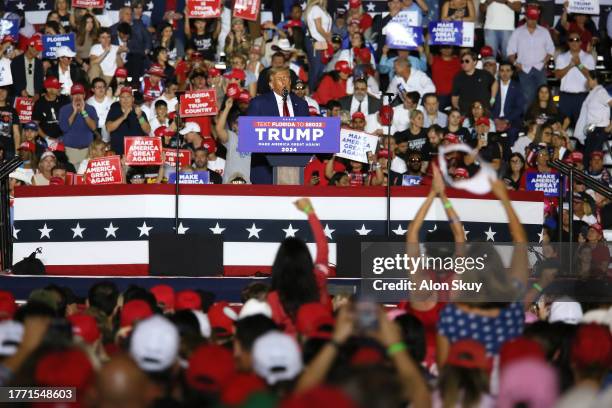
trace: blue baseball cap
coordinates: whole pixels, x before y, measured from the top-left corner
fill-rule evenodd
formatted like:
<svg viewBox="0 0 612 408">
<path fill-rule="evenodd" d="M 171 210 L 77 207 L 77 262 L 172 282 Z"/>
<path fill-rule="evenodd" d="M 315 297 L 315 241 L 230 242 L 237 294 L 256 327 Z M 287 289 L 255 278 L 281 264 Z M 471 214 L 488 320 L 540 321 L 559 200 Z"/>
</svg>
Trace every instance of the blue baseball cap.
<svg viewBox="0 0 612 408">
<path fill-rule="evenodd" d="M 37 123 L 33 121 L 30 121 L 23 125 L 24 130 L 31 130 L 38 131 L 39 128 Z"/>
</svg>

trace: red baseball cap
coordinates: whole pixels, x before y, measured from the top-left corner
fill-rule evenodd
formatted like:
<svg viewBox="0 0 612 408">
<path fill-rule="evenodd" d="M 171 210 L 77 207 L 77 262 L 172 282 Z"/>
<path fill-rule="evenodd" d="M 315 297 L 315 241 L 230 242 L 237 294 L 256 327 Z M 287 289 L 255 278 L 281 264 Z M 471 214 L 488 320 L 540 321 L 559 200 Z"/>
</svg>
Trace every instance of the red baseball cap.
<svg viewBox="0 0 612 408">
<path fill-rule="evenodd" d="M 545 353 L 541 346 L 537 341 L 521 336 L 520 336 L 513 339 L 506 341 L 502 346 L 500 350 L 500 369 L 506 366 L 510 363 L 522 359 L 529 358 L 533 359 L 534 358 L 543 361 L 545 360 Z"/>
<path fill-rule="evenodd" d="M 373 365 L 382 363 L 384 360 L 384 356 L 379 349 L 371 346 L 362 346 L 357 349 L 350 359 L 350 365 L 354 366 Z"/>
<path fill-rule="evenodd" d="M 248 90 L 246 89 L 242 89 L 239 94 L 237 100 L 238 102 L 243 103 L 249 103 L 250 101 L 250 94 Z"/>
<path fill-rule="evenodd" d="M 35 144 L 33 142 L 27 141 L 23 141 L 25 142 L 21 143 L 18 149 L 19 150 L 31 152 L 35 152 L 36 148 Z"/>
<path fill-rule="evenodd" d="M 47 150 L 47 151 L 56 152 L 65 152 L 65 144 L 62 142 L 57 142 L 50 145 L 49 146 Z"/>
<path fill-rule="evenodd" d="M 525 14 L 526 18 L 532 20 L 538 20 L 540 15 L 540 8 L 533 4 L 531 4 L 527 6 Z"/>
<path fill-rule="evenodd" d="M 227 97 L 234 99 L 237 99 L 240 93 L 241 88 L 240 87 L 237 83 L 231 83 L 227 85 L 226 92 Z"/>
<path fill-rule="evenodd" d="M 591 228 L 595 229 L 598 233 L 603 234 L 603 226 L 599 223 L 595 223 L 589 226 L 589 228 Z"/>
<path fill-rule="evenodd" d="M 50 76 L 45 79 L 43 84 L 45 89 L 61 89 L 61 84 L 58 79 L 58 78 L 51 76 Z"/>
<path fill-rule="evenodd" d="M 208 69 L 208 75 L 210 78 L 215 77 L 217 77 L 221 75 L 221 71 L 216 68 L 213 67 Z"/>
<path fill-rule="evenodd" d="M 83 313 L 79 313 L 77 314 L 73 314 L 67 317 L 67 319 L 72 325 L 72 330 L 74 335 L 79 336 L 88 344 L 92 344 L 101 337 L 101 333 L 94 317 Z"/>
<path fill-rule="evenodd" d="M 370 50 L 366 47 L 359 49 L 358 55 L 362 63 L 370 63 L 371 59 L 371 54 Z"/>
<path fill-rule="evenodd" d="M 208 311 L 208 315 L 212 330 L 217 329 L 218 335 L 227 336 L 233 334 L 234 330 L 234 321 L 237 320 L 237 313 L 230 307 L 228 302 L 222 301 L 213 304 Z"/>
<path fill-rule="evenodd" d="M 482 117 L 476 120 L 476 126 L 483 125 L 490 126 L 490 121 L 488 117 Z"/>
<path fill-rule="evenodd" d="M 364 113 L 362 112 L 356 111 L 358 112 L 354 112 L 351 117 L 352 120 L 357 119 L 361 119 L 365 120 L 366 118 Z"/>
<path fill-rule="evenodd" d="M 445 141 L 451 144 L 456 144 L 460 143 L 458 136 L 452 133 L 449 133 L 445 135 L 444 140 Z"/>
<path fill-rule="evenodd" d="M 133 326 L 136 321 L 141 320 L 153 315 L 151 308 L 148 303 L 143 300 L 137 299 L 126 302 L 121 310 L 120 321 L 120 328 L 126 327 Z"/>
<path fill-rule="evenodd" d="M 296 320 L 296 328 L 298 332 L 305 337 L 310 338 L 314 337 L 327 339 L 331 338 L 331 336 L 335 322 L 330 310 L 318 302 L 303 304 L 298 310 Z"/>
<path fill-rule="evenodd" d="M 380 149 L 377 154 L 378 158 L 388 158 L 389 156 L 389 150 L 387 149 Z"/>
<path fill-rule="evenodd" d="M 215 153 L 216 151 L 216 144 L 212 138 L 211 139 L 205 138 L 203 141 L 202 147 L 206 149 L 208 152 L 209 153 Z"/>
<path fill-rule="evenodd" d="M 290 28 L 300 27 L 302 26 L 302 22 L 299 20 L 289 20 L 284 26 L 283 28 L 285 29 Z"/>
<path fill-rule="evenodd" d="M 235 373 L 235 367 L 233 355 L 229 350 L 221 346 L 215 345 L 202 345 L 195 350 L 191 355 L 189 359 L 189 365 L 185 373 L 187 384 L 193 389 L 204 392 L 218 392 L 225 386 Z"/>
<path fill-rule="evenodd" d="M 75 95 L 80 94 L 85 95 L 85 89 L 83 85 L 79 84 L 73 84 L 70 90 L 70 95 Z"/>
<path fill-rule="evenodd" d="M 571 153 L 569 157 L 573 163 L 582 163 L 584 158 L 583 152 L 575 151 Z"/>
<path fill-rule="evenodd" d="M 17 43 L 16 42 L 15 38 L 12 35 L 8 34 L 10 35 L 5 35 L 2 39 L 2 43 L 8 42 L 15 43 Z"/>
<path fill-rule="evenodd" d="M 337 62 L 336 63 L 334 67 L 335 70 L 346 74 L 352 74 L 352 68 L 351 70 L 349 63 L 346 61 L 342 60 Z"/>
<path fill-rule="evenodd" d="M 361 0 L 349 0 L 349 8 L 351 8 L 352 9 L 361 7 L 362 3 Z"/>
<path fill-rule="evenodd" d="M 491 362 L 487 357 L 485 347 L 480 343 L 474 340 L 468 339 L 464 339 L 456 342 L 451 345 L 448 357 L 446 364 L 466 368 L 475 368 L 485 370 L 489 370 L 491 366 Z"/>
<path fill-rule="evenodd" d="M 177 310 L 198 310 L 202 308 L 202 303 L 200 295 L 196 292 L 192 290 L 183 290 L 176 293 L 175 308 Z"/>
<path fill-rule="evenodd" d="M 35 48 L 39 52 L 43 50 L 42 37 L 39 35 L 33 35 L 29 40 L 27 44 L 29 46 L 31 46 Z"/>
<path fill-rule="evenodd" d="M 455 169 L 454 176 L 456 177 L 469 178 L 469 174 L 467 170 L 467 169 L 459 167 Z"/>
<path fill-rule="evenodd" d="M 226 406 L 239 406 L 245 402 L 252 394 L 266 390 L 266 384 L 261 378 L 254 374 L 250 373 L 237 373 L 228 380 L 226 385 L 222 390 L 220 398 L 222 403 Z"/>
<path fill-rule="evenodd" d="M 12 293 L 4 290 L 0 290 L 0 321 L 10 319 L 12 319 L 17 309 L 17 304 L 15 303 L 15 299 Z"/>
<path fill-rule="evenodd" d="M 591 159 L 595 157 L 600 157 L 598 158 L 603 159 L 604 155 L 603 151 L 593 151 L 590 155 L 590 157 Z"/>
<path fill-rule="evenodd" d="M 128 72 L 126 68 L 120 67 L 116 69 L 115 73 L 115 77 L 120 78 L 124 78 L 125 80 L 128 76 Z"/>
<path fill-rule="evenodd" d="M 152 64 L 147 72 L 147 74 L 161 77 L 165 77 L 165 73 L 163 68 L 161 65 L 157 64 Z"/>
<path fill-rule="evenodd" d="M 232 70 L 224 75 L 227 79 L 231 79 L 244 80 L 246 79 L 246 75 L 245 71 L 241 69 L 233 68 Z"/>
<path fill-rule="evenodd" d="M 169 128 L 165 126 L 159 126 L 154 132 L 155 137 L 174 136 L 175 134 L 176 133 Z"/>
<path fill-rule="evenodd" d="M 480 50 L 480 54 L 482 58 L 484 58 L 494 56 L 494 52 L 493 48 L 487 45 L 484 45 Z"/>
<path fill-rule="evenodd" d="M 87 355 L 82 351 L 76 348 L 68 348 L 70 349 L 51 351 L 42 356 L 36 365 L 35 370 L 34 377 L 36 385 L 50 387 L 74 387 L 78 390 L 82 390 L 86 388 L 94 377 L 94 370 L 91 362 Z"/>
<path fill-rule="evenodd" d="M 155 297 L 158 304 L 162 304 L 164 309 L 174 309 L 175 305 L 175 293 L 173 288 L 169 285 L 159 284 L 161 285 L 156 285 L 151 288 L 150 291 Z M 164 126 L 160 126 L 160 128 L 156 129 L 155 134 L 157 136 L 158 130 L 162 127 L 162 135 L 168 129 Z"/>
<path fill-rule="evenodd" d="M 120 94 L 127 93 L 129 93 L 131 96 L 133 93 L 133 88 L 129 86 L 124 86 L 120 88 Z"/>
<path fill-rule="evenodd" d="M 609 367 L 612 362 L 612 336 L 608 327 L 597 324 L 587 324 L 579 326 L 572 343 L 571 352 L 571 362 L 580 368 L 597 367 Z"/>
</svg>

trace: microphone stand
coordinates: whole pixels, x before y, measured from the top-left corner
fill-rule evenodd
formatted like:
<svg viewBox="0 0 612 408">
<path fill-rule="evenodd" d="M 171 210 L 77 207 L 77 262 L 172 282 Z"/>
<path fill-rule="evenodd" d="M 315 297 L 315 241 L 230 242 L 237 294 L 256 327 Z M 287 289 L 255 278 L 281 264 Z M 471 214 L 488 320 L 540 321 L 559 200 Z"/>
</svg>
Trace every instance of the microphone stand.
<svg viewBox="0 0 612 408">
<path fill-rule="evenodd" d="M 390 137 L 392 121 L 392 116 L 387 125 L 386 140 L 388 155 L 387 166 L 387 175 L 386 198 L 386 235 L 389 239 L 391 235 L 390 213 L 391 199 L 391 174 L 390 174 L 392 155 L 393 154 L 390 149 Z M 386 95 L 390 107 L 391 98 L 394 94 L 383 94 L 383 99 Z"/>
<path fill-rule="evenodd" d="M 182 137 L 180 131 L 182 125 L 182 121 L 179 114 L 180 110 L 180 102 L 178 102 L 176 108 L 175 122 L 177 131 L 176 136 L 176 150 L 175 173 L 176 176 L 175 181 L 175 235 L 179 235 L 179 216 L 180 178 L 180 162 L 179 158 L 182 141 Z"/>
</svg>

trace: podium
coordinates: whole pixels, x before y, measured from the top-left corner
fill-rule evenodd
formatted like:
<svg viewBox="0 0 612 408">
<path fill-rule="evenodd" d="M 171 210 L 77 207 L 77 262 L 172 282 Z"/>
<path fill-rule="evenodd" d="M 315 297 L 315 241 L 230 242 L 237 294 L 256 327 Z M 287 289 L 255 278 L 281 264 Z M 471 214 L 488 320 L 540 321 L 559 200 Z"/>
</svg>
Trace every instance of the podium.
<svg viewBox="0 0 612 408">
<path fill-rule="evenodd" d="M 278 185 L 304 185 L 304 169 L 313 155 L 311 154 L 266 154 L 265 156 L 273 171 L 273 184 Z"/>
</svg>

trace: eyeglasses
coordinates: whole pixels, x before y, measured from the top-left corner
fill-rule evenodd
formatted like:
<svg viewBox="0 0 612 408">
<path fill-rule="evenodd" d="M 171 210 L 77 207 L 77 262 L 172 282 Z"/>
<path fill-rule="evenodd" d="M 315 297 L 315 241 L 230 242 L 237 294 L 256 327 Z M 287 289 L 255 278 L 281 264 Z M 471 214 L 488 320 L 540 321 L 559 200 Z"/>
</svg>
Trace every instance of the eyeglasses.
<svg viewBox="0 0 612 408">
<path fill-rule="evenodd" d="M 577 37 L 572 38 L 568 39 L 568 42 L 581 42 L 581 39 Z"/>
<path fill-rule="evenodd" d="M 469 60 L 465 59 L 460 61 L 462 62 L 460 63 L 464 64 L 468 64 L 472 62 L 472 60 Z"/>
</svg>

